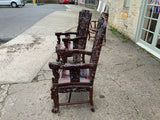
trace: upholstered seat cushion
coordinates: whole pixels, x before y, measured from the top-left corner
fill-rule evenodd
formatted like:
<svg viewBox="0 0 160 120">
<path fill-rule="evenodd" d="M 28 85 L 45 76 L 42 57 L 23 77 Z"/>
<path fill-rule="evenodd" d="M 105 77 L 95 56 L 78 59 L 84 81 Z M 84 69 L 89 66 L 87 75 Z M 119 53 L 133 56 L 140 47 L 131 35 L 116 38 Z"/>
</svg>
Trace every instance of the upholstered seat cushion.
<svg viewBox="0 0 160 120">
<path fill-rule="evenodd" d="M 68 70 L 64 70 L 60 69 L 59 71 L 60 75 L 58 83 L 71 83 L 70 76 L 70 71 Z M 80 72 L 80 82 L 83 83 L 90 83 L 89 74 L 89 69 L 81 69 Z"/>
<path fill-rule="evenodd" d="M 59 43 L 61 44 L 57 44 L 57 47 L 60 49 L 64 49 L 65 47 L 64 42 Z M 73 49 L 73 44 L 72 40 L 69 44 L 68 42 L 68 49 Z"/>
</svg>

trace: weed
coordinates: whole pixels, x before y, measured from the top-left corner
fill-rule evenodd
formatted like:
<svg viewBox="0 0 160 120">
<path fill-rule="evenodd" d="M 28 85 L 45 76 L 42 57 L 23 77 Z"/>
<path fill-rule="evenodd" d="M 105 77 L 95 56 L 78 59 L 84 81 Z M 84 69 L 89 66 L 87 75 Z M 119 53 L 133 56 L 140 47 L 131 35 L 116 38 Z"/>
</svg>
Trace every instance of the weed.
<svg viewBox="0 0 160 120">
<path fill-rule="evenodd" d="M 116 28 L 111 26 L 110 29 L 110 30 L 112 33 L 114 35 L 120 38 L 121 38 L 122 42 L 128 42 L 129 38 L 125 35 L 124 34 L 119 32 Z"/>
<path fill-rule="evenodd" d="M 110 29 L 111 30 L 113 35 L 116 35 L 117 31 L 117 29 L 111 26 Z"/>
<path fill-rule="evenodd" d="M 127 39 L 122 39 L 122 42 L 127 42 L 129 40 Z"/>
</svg>

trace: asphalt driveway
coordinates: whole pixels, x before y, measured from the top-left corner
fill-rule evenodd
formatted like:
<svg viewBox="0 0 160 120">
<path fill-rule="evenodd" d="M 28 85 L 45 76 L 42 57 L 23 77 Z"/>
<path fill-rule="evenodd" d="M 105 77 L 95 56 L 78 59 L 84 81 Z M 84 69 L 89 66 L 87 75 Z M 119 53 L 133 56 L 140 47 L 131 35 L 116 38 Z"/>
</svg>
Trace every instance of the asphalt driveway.
<svg viewBox="0 0 160 120">
<path fill-rule="evenodd" d="M 66 9 L 65 5 L 55 4 L 48 4 L 37 6 L 32 5 L 34 4 L 25 4 L 27 5 L 21 8 L 12 8 L 8 6 L 4 7 L 1 6 L 0 9 L 0 42 L 6 42 L 14 38 L 18 35 L 20 34 L 30 27 L 38 21 L 46 16 L 51 13 L 55 11 L 65 11 Z"/>
</svg>

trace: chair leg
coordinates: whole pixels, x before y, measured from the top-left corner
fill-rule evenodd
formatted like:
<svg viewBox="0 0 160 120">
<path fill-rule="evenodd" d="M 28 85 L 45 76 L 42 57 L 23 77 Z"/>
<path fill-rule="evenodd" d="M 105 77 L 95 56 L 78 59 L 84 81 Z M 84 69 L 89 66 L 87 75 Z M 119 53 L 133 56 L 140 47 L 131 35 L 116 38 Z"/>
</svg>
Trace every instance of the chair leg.
<svg viewBox="0 0 160 120">
<path fill-rule="evenodd" d="M 57 54 L 57 58 L 56 61 L 59 62 L 60 60 L 60 55 Z"/>
<path fill-rule="evenodd" d="M 90 39 L 90 31 L 88 34 L 89 39 L 88 37 L 88 42 Z"/>
<path fill-rule="evenodd" d="M 58 113 L 59 111 L 59 102 L 58 89 L 56 87 L 53 92 L 52 90 L 51 96 L 52 95 L 54 103 L 54 106 L 52 110 L 53 113 Z"/>
<path fill-rule="evenodd" d="M 51 99 L 55 98 L 54 97 L 53 91 L 52 93 L 53 88 L 51 88 Z"/>
<path fill-rule="evenodd" d="M 106 42 L 106 34 L 105 32 L 104 39 L 105 44 Z"/>
<path fill-rule="evenodd" d="M 90 99 L 91 111 L 94 112 L 95 112 L 93 101 L 93 87 L 90 87 L 90 91 L 89 95 Z"/>
<path fill-rule="evenodd" d="M 70 91 L 69 96 L 68 103 L 70 103 L 72 92 L 73 91 Z"/>
<path fill-rule="evenodd" d="M 85 56 L 86 55 L 82 54 L 82 62 L 85 63 Z"/>
<path fill-rule="evenodd" d="M 67 63 L 67 57 L 65 56 L 61 56 L 62 60 L 63 63 Z"/>
</svg>

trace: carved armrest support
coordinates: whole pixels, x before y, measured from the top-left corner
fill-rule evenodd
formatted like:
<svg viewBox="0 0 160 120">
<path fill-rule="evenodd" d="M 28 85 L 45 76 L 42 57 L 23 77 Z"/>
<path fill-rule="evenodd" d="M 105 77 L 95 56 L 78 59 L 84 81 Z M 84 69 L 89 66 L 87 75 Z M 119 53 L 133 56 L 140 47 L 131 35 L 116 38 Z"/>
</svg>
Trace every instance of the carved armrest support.
<svg viewBox="0 0 160 120">
<path fill-rule="evenodd" d="M 59 63 L 53 62 L 49 62 L 49 68 L 53 70 L 52 71 L 54 78 L 52 78 L 52 83 L 58 83 L 59 75 L 58 70 L 59 72 L 60 64 Z"/>
</svg>

